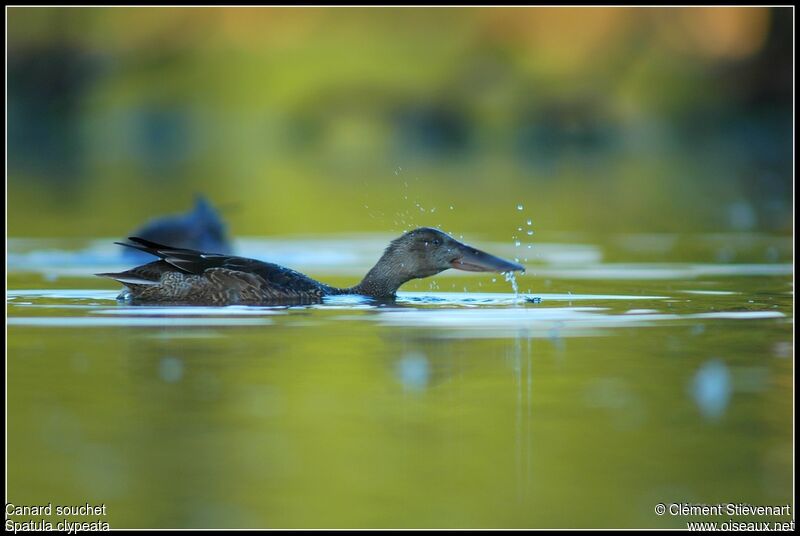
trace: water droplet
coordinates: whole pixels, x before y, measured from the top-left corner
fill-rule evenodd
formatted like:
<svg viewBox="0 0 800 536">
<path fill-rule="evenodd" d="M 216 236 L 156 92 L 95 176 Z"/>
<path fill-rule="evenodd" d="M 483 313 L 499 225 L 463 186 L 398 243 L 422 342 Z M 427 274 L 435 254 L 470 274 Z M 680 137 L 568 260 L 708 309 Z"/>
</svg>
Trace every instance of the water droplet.
<svg viewBox="0 0 800 536">
<path fill-rule="evenodd" d="M 718 420 L 724 415 L 730 399 L 732 390 L 731 374 L 724 362 L 718 359 L 713 359 L 703 364 L 695 374 L 690 385 L 690 389 L 703 416 L 710 420 Z"/>
<path fill-rule="evenodd" d="M 522 204 L 518 204 L 517 206 L 517 210 L 522 211 L 524 207 Z"/>
<path fill-rule="evenodd" d="M 518 247 L 521 245 L 521 242 L 518 240 L 515 241 L 515 246 Z"/>
<path fill-rule="evenodd" d="M 528 230 L 526 234 L 530 236 L 534 234 L 534 231 L 532 230 Z"/>
<path fill-rule="evenodd" d="M 505 272 L 503 275 L 505 276 L 505 280 L 511 283 L 514 293 L 515 297 L 515 301 L 517 300 L 519 295 L 518 286 L 515 274 L 512 270 L 511 272 Z"/>
<path fill-rule="evenodd" d="M 450 210 L 453 210 L 454 208 L 453 204 L 452 206 L 451 204 L 449 207 Z"/>
<path fill-rule="evenodd" d="M 527 224 L 528 226 L 532 225 L 532 220 L 530 219 L 527 220 Z"/>
<path fill-rule="evenodd" d="M 427 357 L 422 352 L 409 352 L 402 357 L 397 364 L 395 369 L 396 375 L 403 387 L 409 390 L 422 390 L 427 386 L 430 374 L 430 369 Z"/>
<path fill-rule="evenodd" d="M 183 377 L 183 362 L 177 358 L 168 356 L 162 359 L 159 364 L 159 375 L 163 381 L 170 383 L 178 382 Z"/>
</svg>

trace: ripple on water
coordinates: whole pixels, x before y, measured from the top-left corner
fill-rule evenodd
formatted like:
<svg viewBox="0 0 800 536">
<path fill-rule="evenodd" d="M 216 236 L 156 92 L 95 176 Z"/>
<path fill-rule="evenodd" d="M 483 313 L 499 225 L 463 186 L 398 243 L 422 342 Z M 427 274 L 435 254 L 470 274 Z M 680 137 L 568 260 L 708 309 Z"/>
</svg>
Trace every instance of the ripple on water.
<svg viewBox="0 0 800 536">
<path fill-rule="evenodd" d="M 613 329 L 662 325 L 667 322 L 694 322 L 711 319 L 730 320 L 754 320 L 784 318 L 786 314 L 773 310 L 723 310 L 685 314 L 665 310 L 675 300 L 667 296 L 641 296 L 606 294 L 540 294 L 533 296 L 503 293 L 401 292 L 394 303 L 377 302 L 362 296 L 349 295 L 328 297 L 323 304 L 296 306 L 238 306 L 216 307 L 186 306 L 149 306 L 109 305 L 117 296 L 117 291 L 43 289 L 9 291 L 7 296 L 11 313 L 7 324 L 15 326 L 56 327 L 99 327 L 120 326 L 143 327 L 196 326 L 210 327 L 268 325 L 296 309 L 337 311 L 332 319 L 341 320 L 374 321 L 386 326 L 424 328 L 436 331 L 438 337 L 562 337 L 608 335 Z M 608 302 L 643 302 L 647 302 L 647 308 L 613 308 Z M 376 314 L 356 316 L 347 314 L 359 310 L 373 310 Z M 13 311 L 35 310 L 39 314 L 14 316 Z M 592 306 L 572 306 L 576 302 L 588 302 Z M 716 291 L 712 295 L 729 295 L 729 291 Z M 41 314 L 49 308 L 53 310 L 51 315 Z"/>
<path fill-rule="evenodd" d="M 647 327 L 664 325 L 668 322 L 692 324 L 703 319 L 752 320 L 785 318 L 785 314 L 775 311 L 735 311 L 689 314 L 660 313 L 653 310 L 628 311 L 622 314 L 616 314 L 606 307 L 525 307 L 520 308 L 440 309 L 393 309 L 384 311 L 372 319 L 386 326 L 425 328 L 438 331 L 438 336 L 446 338 L 495 338 L 523 336 L 529 338 L 573 337 L 609 335 L 613 329 Z"/>
<path fill-rule="evenodd" d="M 574 242 L 582 238 L 572 236 L 572 243 L 536 242 L 536 254 L 528 268 L 535 277 L 551 280 L 596 281 L 600 290 L 607 281 L 690 281 L 702 278 L 778 276 L 792 275 L 793 264 L 775 262 L 787 258 L 785 254 L 772 255 L 767 263 L 748 263 L 635 262 L 621 263 L 602 262 L 607 251 L 602 245 Z M 238 239 L 235 244 L 236 251 L 245 256 L 268 260 L 316 275 L 358 277 L 374 263 L 375 256 L 393 236 L 386 234 L 357 234 L 328 237 L 302 237 L 280 238 L 248 237 Z M 129 267 L 112 238 L 71 241 L 60 239 L 8 240 L 7 266 L 9 273 L 38 273 L 53 286 L 61 277 L 95 279 L 93 273 L 119 270 Z M 95 301 L 114 301 L 118 291 L 47 290 L 38 295 L 42 299 L 67 300 L 70 307 L 93 305 Z M 740 236 L 727 234 L 723 236 L 699 236 L 699 239 L 735 244 L 737 249 L 750 250 L 761 244 L 791 252 L 789 241 L 767 236 Z M 480 304 L 493 304 L 493 298 L 460 298 L 454 303 L 451 297 L 430 296 L 406 298 L 427 306 L 454 304 L 465 307 Z M 647 244 L 656 245 L 654 251 L 664 254 L 674 245 L 672 237 L 635 235 L 633 245 L 636 252 L 646 248 Z M 486 249 L 501 256 L 512 257 L 519 253 L 512 243 L 483 243 Z M 734 293 L 734 290 L 698 290 L 684 287 L 680 294 L 692 295 Z M 331 302 L 326 307 L 372 307 L 370 303 Z M 9 292 L 8 301 L 21 306 L 24 299 Z M 447 277 L 470 277 L 466 272 L 450 271 Z M 28 291 L 26 300 L 36 307 L 41 305 L 28 297 L 37 295 Z M 587 299 L 630 299 L 602 296 L 593 296 Z M 508 305 L 507 295 L 496 305 Z M 528 218 L 524 220 L 529 228 L 533 220 Z M 76 303 L 76 295 L 81 295 L 82 303 Z M 545 301 L 557 298 L 542 296 Z"/>
<path fill-rule="evenodd" d="M 254 325 L 264 325 L 272 323 L 271 319 L 263 318 L 243 318 L 201 317 L 192 318 L 180 317 L 166 317 L 162 316 L 154 317 L 101 317 L 87 316 L 85 317 L 12 317 L 7 320 L 8 326 L 55 327 L 109 327 L 114 326 L 147 327 L 203 326 L 231 326 Z"/>
</svg>

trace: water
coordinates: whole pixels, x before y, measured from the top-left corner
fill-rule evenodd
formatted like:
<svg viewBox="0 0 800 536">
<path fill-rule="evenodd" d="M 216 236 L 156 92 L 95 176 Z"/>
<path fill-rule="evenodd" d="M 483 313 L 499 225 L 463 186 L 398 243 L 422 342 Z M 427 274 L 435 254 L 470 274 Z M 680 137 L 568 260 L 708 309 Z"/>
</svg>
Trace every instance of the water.
<svg viewBox="0 0 800 536">
<path fill-rule="evenodd" d="M 502 275 L 504 275 L 505 280 L 511 284 L 514 293 L 515 303 L 518 299 L 519 295 L 519 289 L 518 284 L 516 280 L 516 276 L 515 272 L 506 272 Z"/>
<path fill-rule="evenodd" d="M 105 502 L 111 527 L 682 527 L 686 519 L 653 514 L 658 502 L 787 504 L 792 494 L 793 289 L 791 240 L 782 237 L 746 235 L 679 237 L 624 235 L 600 241 L 578 236 L 537 244 L 526 273 L 514 280 L 526 293 L 493 275 L 450 271 L 404 287 L 396 304 L 378 304 L 356 296 L 333 297 L 321 305 L 290 307 L 128 307 L 114 301 L 120 286 L 89 274 L 125 267 L 109 240 L 10 240 L 8 265 L 8 499 L 18 504 Z M 366 236 L 239 240 L 240 253 L 290 265 L 332 284 L 353 284 L 375 259 L 389 237 Z M 514 245 L 472 241 L 493 254 L 512 256 Z M 723 247 L 736 262 L 718 262 L 717 253 Z M 482 292 L 442 292 L 454 285 Z"/>
</svg>

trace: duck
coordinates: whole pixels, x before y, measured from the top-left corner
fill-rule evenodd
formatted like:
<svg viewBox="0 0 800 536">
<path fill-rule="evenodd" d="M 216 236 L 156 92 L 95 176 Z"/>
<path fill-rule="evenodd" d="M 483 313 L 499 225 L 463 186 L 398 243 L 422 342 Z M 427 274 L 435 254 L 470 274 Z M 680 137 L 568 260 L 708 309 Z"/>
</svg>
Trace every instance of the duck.
<svg viewBox="0 0 800 536">
<path fill-rule="evenodd" d="M 421 227 L 406 232 L 388 245 L 380 258 L 359 283 L 351 287 L 339 288 L 325 284 L 297 271 L 275 264 L 249 258 L 162 245 L 140 237 L 129 237 L 130 243 L 120 242 L 116 244 L 151 254 L 160 259 L 122 272 L 95 274 L 101 277 L 111 278 L 124 285 L 118 300 L 134 305 L 169 304 L 217 306 L 242 305 L 282 305 L 322 303 L 326 297 L 340 295 L 359 295 L 378 300 L 394 300 L 398 289 L 408 281 L 432 276 L 451 268 L 464 271 L 505 273 L 525 270 L 524 265 L 497 257 L 461 242 L 439 229 L 428 227 Z"/>
<path fill-rule="evenodd" d="M 233 254 L 233 248 L 228 236 L 226 226 L 218 212 L 209 200 L 201 194 L 195 194 L 193 208 L 186 213 L 169 215 L 150 220 L 131 234 L 154 243 L 168 243 L 174 247 L 199 250 L 214 251 L 221 254 Z M 126 248 L 123 252 L 124 258 L 134 261 L 142 261 L 148 257 L 138 249 Z"/>
</svg>

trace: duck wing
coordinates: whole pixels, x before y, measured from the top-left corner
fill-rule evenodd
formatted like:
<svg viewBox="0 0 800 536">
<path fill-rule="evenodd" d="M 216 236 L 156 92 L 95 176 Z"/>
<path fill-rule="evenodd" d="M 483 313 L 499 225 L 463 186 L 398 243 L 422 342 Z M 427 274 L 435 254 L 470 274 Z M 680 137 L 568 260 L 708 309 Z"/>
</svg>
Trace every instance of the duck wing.
<svg viewBox="0 0 800 536">
<path fill-rule="evenodd" d="M 142 297 L 166 294 L 174 297 L 174 289 L 180 286 L 180 293 L 189 298 L 193 295 L 199 297 L 212 295 L 214 302 L 245 303 L 268 303 L 288 300 L 297 301 L 316 300 L 329 293 L 332 289 L 303 274 L 279 265 L 242 257 L 203 252 L 195 250 L 167 246 L 136 237 L 129 237 L 130 243 L 116 243 L 121 245 L 149 253 L 161 259 L 120 273 L 97 274 L 112 278 L 129 285 L 158 286 L 145 291 Z"/>
<path fill-rule="evenodd" d="M 190 249 L 178 248 L 157 243 L 138 237 L 128 237 L 132 243 L 114 242 L 116 244 L 135 249 L 156 256 L 184 273 L 195 274 L 201 274 L 207 269 L 223 266 L 229 260 L 240 258 L 233 256 L 199 251 Z M 254 262 L 260 262 L 250 259 L 244 259 Z"/>
</svg>

